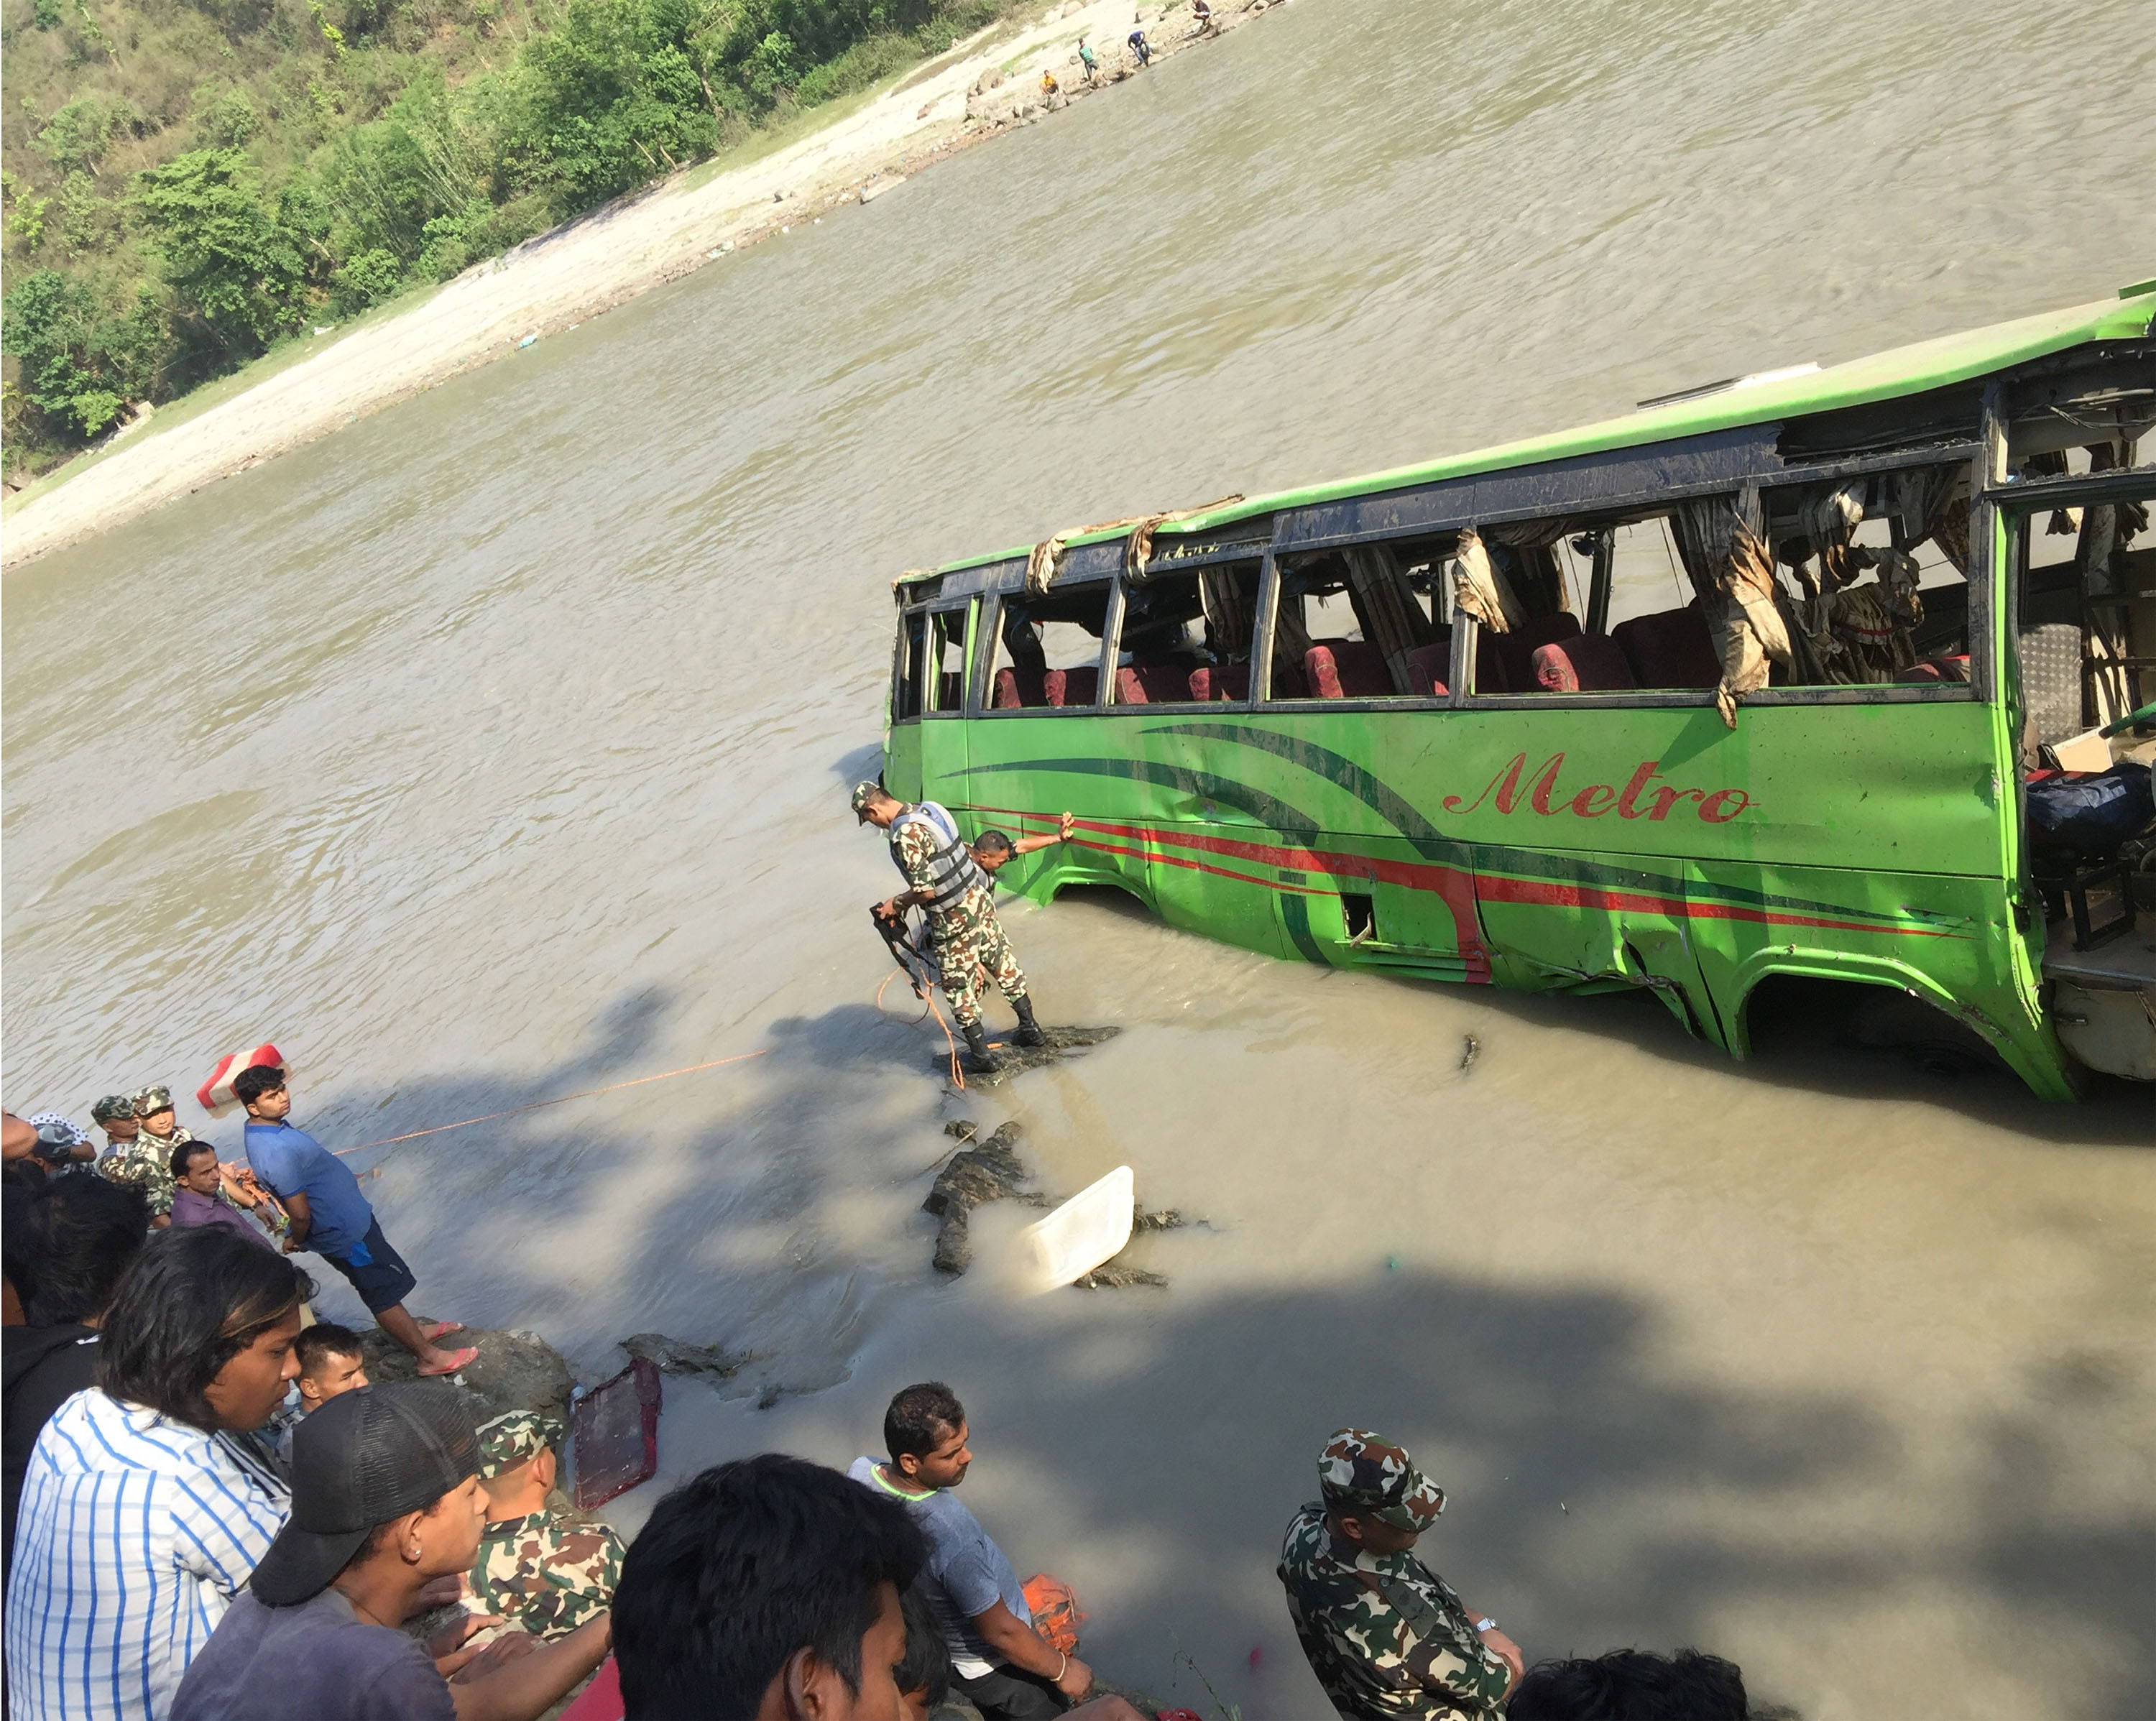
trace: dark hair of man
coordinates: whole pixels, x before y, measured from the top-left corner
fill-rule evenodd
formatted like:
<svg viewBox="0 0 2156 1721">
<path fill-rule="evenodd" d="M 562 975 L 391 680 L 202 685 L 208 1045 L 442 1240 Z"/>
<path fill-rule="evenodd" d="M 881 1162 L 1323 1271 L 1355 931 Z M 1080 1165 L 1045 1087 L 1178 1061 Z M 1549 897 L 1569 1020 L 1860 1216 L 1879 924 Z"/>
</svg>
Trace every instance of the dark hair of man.
<svg viewBox="0 0 2156 1721">
<path fill-rule="evenodd" d="M 857 1693 L 860 1687 L 862 1640 L 880 1617 L 882 1583 L 905 1590 L 925 1563 L 925 1544 L 903 1506 L 834 1471 L 788 1455 L 768 1453 L 710 1468 L 662 1499 L 625 1556 L 612 1609 L 613 1641 L 628 1721 L 753 1721 L 767 1690 L 796 1652 L 809 1647 Z"/>
<path fill-rule="evenodd" d="M 90 1322 L 104 1315 L 122 1278 L 144 1247 L 150 1220 L 147 1200 L 137 1187 L 114 1183 L 99 1176 L 75 1174 L 54 1179 L 31 1205 L 26 1233 L 34 1291 L 24 1310 L 29 1325 L 44 1327 Z"/>
<path fill-rule="evenodd" d="M 901 1601 L 906 1630 L 905 1656 L 895 1672 L 895 1682 L 901 1694 L 924 1693 L 927 1708 L 932 1711 L 943 1703 L 949 1693 L 952 1672 L 947 1641 L 933 1606 L 921 1582 L 917 1581 L 902 1591 Z"/>
<path fill-rule="evenodd" d="M 888 1456 L 894 1463 L 902 1455 L 925 1456 L 966 1421 L 964 1409 L 947 1385 L 932 1380 L 908 1386 L 895 1396 L 886 1414 L 883 1432 Z"/>
<path fill-rule="evenodd" d="M 199 1154 L 208 1154 L 214 1159 L 217 1151 L 213 1144 L 198 1140 L 192 1139 L 177 1143 L 172 1152 L 170 1170 L 176 1181 L 185 1180 L 193 1159 Z"/>
<path fill-rule="evenodd" d="M 244 1107 L 259 1100 L 262 1095 L 286 1086 L 286 1076 L 282 1069 L 275 1066 L 258 1065 L 242 1071 L 232 1081 L 232 1093 Z"/>
<path fill-rule="evenodd" d="M 144 1405 L 198 1428 L 213 1431 L 218 1424 L 206 1398 L 206 1391 L 224 1365 L 312 1293 L 311 1282 L 288 1258 L 223 1227 L 173 1228 L 153 1237 L 123 1278 L 105 1318 L 97 1363 L 97 1385 L 113 1398 Z"/>
<path fill-rule="evenodd" d="M 1012 839 L 1004 832 L 992 829 L 983 833 L 973 846 L 978 850 L 988 853 L 1009 853 L 1013 848 Z"/>
<path fill-rule="evenodd" d="M 1748 1721 L 1748 1703 L 1739 1667 L 1725 1659 L 1686 1648 L 1671 1657 L 1635 1649 L 1613 1650 L 1598 1657 L 1545 1662 L 1529 1670 L 1514 1692 L 1506 1711 L 1509 1721 Z"/>
<path fill-rule="evenodd" d="M 295 1345 L 302 1374 L 315 1375 L 324 1360 L 331 1355 L 357 1359 L 364 1355 L 361 1338 L 356 1331 L 337 1324 L 320 1322 L 303 1329 Z"/>
</svg>

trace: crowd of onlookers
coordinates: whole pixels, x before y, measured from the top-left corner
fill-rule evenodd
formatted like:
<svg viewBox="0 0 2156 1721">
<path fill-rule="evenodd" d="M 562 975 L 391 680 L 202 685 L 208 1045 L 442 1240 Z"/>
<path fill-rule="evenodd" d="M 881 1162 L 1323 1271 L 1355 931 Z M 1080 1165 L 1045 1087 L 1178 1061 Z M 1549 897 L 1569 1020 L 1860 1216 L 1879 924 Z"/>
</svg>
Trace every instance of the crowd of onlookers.
<svg viewBox="0 0 2156 1721">
<path fill-rule="evenodd" d="M 889 1404 L 880 1453 L 860 1456 L 845 1474 L 779 1453 L 716 1466 L 662 1498 L 632 1545 L 556 1505 L 562 1426 L 530 1411 L 476 1423 L 470 1396 L 439 1366 L 443 1323 L 419 1324 L 401 1307 L 414 1282 L 336 1158 L 290 1124 L 284 1072 L 264 1066 L 233 1083 L 249 1116 L 244 1166 L 178 1129 L 162 1088 L 96 1107 L 111 1145 L 101 1159 L 59 1118 L 6 1119 L 5 1652 L 8 1713 L 26 1721 L 535 1721 L 600 1673 L 567 1713 L 580 1721 L 915 1721 L 961 1699 L 989 1721 L 1144 1721 L 1079 1655 L 1076 1599 L 1047 1574 L 1024 1580 L 957 1493 L 974 1459 L 965 1408 L 940 1382 L 908 1386 Z M 1291 1520 L 1278 1565 L 1289 1616 L 1322 1690 L 1348 1721 L 1740 1721 L 1750 1713 L 1738 1670 L 1714 1657 L 1624 1652 L 1532 1667 L 1495 1620 L 1471 1606 L 1414 1551 L 1445 1500 L 1400 1447 L 1369 1430 L 1341 1429 L 1319 1455 L 1317 1496 Z M 311 1317 L 314 1283 L 290 1256 L 303 1247 L 329 1260 L 420 1365 L 422 1379 L 371 1384 L 361 1334 Z"/>
</svg>

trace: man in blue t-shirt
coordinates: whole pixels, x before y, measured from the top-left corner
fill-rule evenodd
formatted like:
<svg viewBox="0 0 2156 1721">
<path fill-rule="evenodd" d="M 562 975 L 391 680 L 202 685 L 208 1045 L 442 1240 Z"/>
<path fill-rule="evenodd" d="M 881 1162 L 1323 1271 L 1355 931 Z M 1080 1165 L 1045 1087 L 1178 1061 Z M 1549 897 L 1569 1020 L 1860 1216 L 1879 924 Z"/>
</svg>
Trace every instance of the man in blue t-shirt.
<svg viewBox="0 0 2156 1721">
<path fill-rule="evenodd" d="M 972 1460 L 965 1411 L 947 1386 L 930 1382 L 907 1387 L 893 1398 L 884 1422 L 888 1458 L 859 1457 L 848 1471 L 852 1478 L 904 1503 L 928 1543 L 929 1558 L 920 1580 L 943 1626 L 957 1684 L 988 1721 L 1048 1721 L 1086 1695 L 1093 1677 L 1085 1662 L 1053 1647 L 1035 1631 L 1023 1588 L 1009 1561 L 952 1490 L 963 1481 Z"/>
<path fill-rule="evenodd" d="M 449 1375 L 476 1359 L 476 1348 L 444 1350 L 432 1341 L 463 1329 L 457 1322 L 434 1322 L 423 1328 L 403 1306 L 417 1278 L 387 1240 L 352 1170 L 309 1135 L 287 1122 L 291 1101 L 283 1069 L 258 1065 L 233 1078 L 233 1092 L 246 1109 L 245 1148 L 255 1176 L 276 1192 L 291 1219 L 285 1250 L 309 1249 L 324 1257 L 351 1282 L 377 1322 L 416 1358 L 421 1376 Z"/>
</svg>

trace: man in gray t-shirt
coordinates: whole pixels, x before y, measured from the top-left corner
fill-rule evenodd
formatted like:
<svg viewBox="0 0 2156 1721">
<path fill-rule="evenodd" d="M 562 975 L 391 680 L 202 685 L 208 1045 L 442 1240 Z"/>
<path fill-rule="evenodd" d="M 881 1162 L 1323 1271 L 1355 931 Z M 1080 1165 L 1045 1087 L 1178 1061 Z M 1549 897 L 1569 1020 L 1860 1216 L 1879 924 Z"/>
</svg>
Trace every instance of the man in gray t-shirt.
<svg viewBox="0 0 2156 1721">
<path fill-rule="evenodd" d="M 1022 1587 L 1009 1561 L 952 1490 L 962 1482 L 972 1461 L 964 1409 L 946 1386 L 932 1382 L 908 1387 L 894 1397 L 884 1422 L 888 1458 L 859 1457 L 848 1472 L 855 1481 L 904 1502 L 927 1540 L 930 1555 L 921 1581 L 943 1625 L 957 1683 L 988 1721 L 1048 1721 L 1086 1696 L 1092 1683 L 1091 1670 L 1081 1661 L 1051 1647 L 1034 1631 Z"/>
</svg>

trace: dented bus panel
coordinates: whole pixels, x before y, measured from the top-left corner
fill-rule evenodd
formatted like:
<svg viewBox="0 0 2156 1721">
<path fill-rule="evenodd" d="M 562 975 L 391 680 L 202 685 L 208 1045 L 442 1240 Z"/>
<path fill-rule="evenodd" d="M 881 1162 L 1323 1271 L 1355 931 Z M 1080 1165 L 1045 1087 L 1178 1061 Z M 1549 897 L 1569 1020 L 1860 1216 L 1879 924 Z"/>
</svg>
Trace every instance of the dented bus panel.
<svg viewBox="0 0 2156 1721">
<path fill-rule="evenodd" d="M 1888 989 L 1928 1004 L 2049 1098 L 2071 1098 L 2077 1077 L 2059 1028 L 2094 1065 L 2128 1076 L 2156 1067 L 2156 973 L 2144 982 L 2145 1047 L 2127 1006 L 2151 923 L 2098 960 L 2065 956 L 2025 837 L 2020 787 L 2061 728 L 2116 716 L 2156 693 L 2156 557 L 2134 505 L 2156 494 L 2140 442 L 2156 420 L 2155 298 L 2146 293 L 1758 387 L 1725 388 L 1589 429 L 1350 483 L 1097 530 L 901 580 L 885 775 L 895 793 L 939 799 L 970 829 L 1045 830 L 1069 808 L 1079 840 L 1012 863 L 1003 880 L 1041 899 L 1078 882 L 1116 884 L 1173 924 L 1285 958 L 1529 991 L 1651 990 L 1688 1031 L 1743 1058 L 1757 989 L 1778 976 Z M 2107 988 L 2101 1032 L 2088 1027 L 2087 987 Z"/>
</svg>

